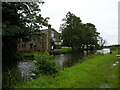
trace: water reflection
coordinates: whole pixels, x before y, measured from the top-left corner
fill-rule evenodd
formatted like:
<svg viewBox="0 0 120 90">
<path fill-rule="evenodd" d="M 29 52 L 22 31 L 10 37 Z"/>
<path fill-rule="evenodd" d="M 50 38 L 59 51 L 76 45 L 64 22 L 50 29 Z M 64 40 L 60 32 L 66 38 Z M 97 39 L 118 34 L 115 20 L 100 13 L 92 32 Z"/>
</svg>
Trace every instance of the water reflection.
<svg viewBox="0 0 120 90">
<path fill-rule="evenodd" d="M 59 67 L 69 67 L 73 65 L 79 61 L 80 60 L 81 60 L 88 55 L 92 55 L 96 52 L 86 52 L 86 51 L 82 53 L 77 53 L 63 54 L 55 55 L 53 59 L 56 60 L 57 63 Z M 27 59 L 17 62 L 17 63 L 19 70 L 22 72 L 22 76 L 25 77 L 30 78 L 30 77 L 33 73 L 30 72 L 30 68 L 31 70 L 34 66 L 33 61 L 33 57 L 32 59 L 26 58 Z"/>
<path fill-rule="evenodd" d="M 79 53 L 74 53 L 70 54 L 63 54 L 55 55 L 54 60 L 56 60 L 57 64 L 61 67 L 67 67 L 71 66 L 77 62 L 79 58 L 80 59 L 84 58 L 84 54 L 83 53 L 77 54 Z"/>
<path fill-rule="evenodd" d="M 97 52 L 104 53 L 105 54 L 110 52 L 110 49 L 101 49 L 103 50 L 91 51 L 93 52 L 89 51 L 88 52 L 86 51 L 82 52 L 84 53 L 77 53 L 63 54 L 55 55 L 53 59 L 56 60 L 57 63 L 59 67 L 69 67 L 73 65 L 79 61 L 84 59 L 83 58 L 89 55 L 94 55 L 96 51 Z M 29 78 L 31 74 L 32 75 L 33 74 L 29 72 L 31 68 L 32 69 L 34 66 L 34 64 L 32 63 L 34 59 L 32 58 L 28 59 L 27 57 L 27 59 L 20 61 L 17 62 L 17 65 L 19 69 L 22 73 L 22 76 L 25 77 Z"/>
<path fill-rule="evenodd" d="M 73 65 L 79 61 L 81 60 L 88 55 L 94 55 L 95 52 L 93 50 L 92 52 L 88 51 L 89 52 L 83 51 L 85 52 L 77 53 L 63 54 L 55 55 L 54 60 L 56 60 L 57 64 L 61 67 L 69 67 Z"/>
<path fill-rule="evenodd" d="M 18 67 L 21 72 L 22 72 L 22 76 L 25 77 L 29 78 L 27 77 L 33 74 L 30 72 L 30 68 L 31 70 L 34 66 L 33 62 L 32 64 L 33 60 L 23 60 L 18 62 Z"/>
</svg>

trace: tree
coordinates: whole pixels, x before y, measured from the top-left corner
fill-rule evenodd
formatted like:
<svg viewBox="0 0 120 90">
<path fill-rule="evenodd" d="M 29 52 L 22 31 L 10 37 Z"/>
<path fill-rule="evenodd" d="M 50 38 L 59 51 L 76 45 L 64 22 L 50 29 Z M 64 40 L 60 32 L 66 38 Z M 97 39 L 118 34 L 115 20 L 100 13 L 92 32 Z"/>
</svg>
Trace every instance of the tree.
<svg viewBox="0 0 120 90">
<path fill-rule="evenodd" d="M 80 18 L 76 16 L 70 12 L 68 12 L 66 16 L 63 20 L 65 23 L 62 24 L 60 28 L 62 32 L 63 45 L 69 46 L 72 47 L 73 50 L 81 51 L 86 48 L 92 50 L 98 45 L 97 42 L 98 42 L 97 38 L 99 34 L 96 30 L 95 25 L 90 23 L 84 24 L 81 22 Z"/>
<path fill-rule="evenodd" d="M 99 36 L 98 39 L 99 39 L 99 43 L 98 41 L 100 47 L 102 48 L 106 43 L 106 42 L 103 38 Z"/>
<path fill-rule="evenodd" d="M 6 61 L 10 60 L 8 61 L 13 60 L 15 60 L 17 48 L 17 44 L 22 37 L 22 39 L 26 39 L 25 37 L 32 34 L 32 33 L 36 32 L 40 32 L 40 28 L 43 26 L 47 26 L 48 25 L 47 23 L 47 19 L 42 17 L 40 13 L 41 10 L 39 9 L 39 5 L 43 3 L 43 2 L 15 2 L 17 3 L 13 2 L 3 2 L 2 5 L 2 35 L 3 43 L 2 41 L 3 49 L 3 60 L 8 60 Z"/>
<path fill-rule="evenodd" d="M 87 23 L 86 22 L 84 31 L 85 35 L 85 44 L 87 48 L 88 49 L 93 50 L 97 45 L 98 47 L 98 42 L 97 44 L 98 40 L 97 37 L 98 37 L 100 33 L 97 32 L 94 24 L 90 23 Z"/>
<path fill-rule="evenodd" d="M 71 49 L 80 49 L 80 48 L 82 44 L 81 41 L 82 43 L 82 37 L 83 39 L 82 34 L 82 26 L 83 26 L 79 17 L 76 16 L 70 12 L 68 12 L 66 16 L 67 17 L 62 20 L 65 21 L 64 25 L 63 23 L 61 27 L 62 33 L 63 44 L 69 46 L 73 48 Z"/>
</svg>

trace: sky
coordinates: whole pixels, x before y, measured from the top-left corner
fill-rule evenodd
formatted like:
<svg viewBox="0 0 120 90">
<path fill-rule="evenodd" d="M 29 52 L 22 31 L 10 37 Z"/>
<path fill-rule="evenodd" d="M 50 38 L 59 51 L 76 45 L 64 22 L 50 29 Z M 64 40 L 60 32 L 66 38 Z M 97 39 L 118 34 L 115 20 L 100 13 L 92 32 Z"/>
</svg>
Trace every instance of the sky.
<svg viewBox="0 0 120 90">
<path fill-rule="evenodd" d="M 50 18 L 48 22 L 48 23 L 52 25 L 52 29 L 53 28 L 58 31 L 59 31 L 60 25 L 64 23 L 62 20 L 64 18 L 68 11 L 69 11 L 74 14 L 81 19 L 83 23 L 91 23 L 95 25 L 97 29 L 97 32 L 100 32 L 100 36 L 103 37 L 104 40 L 106 40 L 106 45 L 109 45 L 118 44 L 118 4 L 119 0 L 42 0 L 45 2 L 44 4 L 40 6 L 41 10 L 41 13 L 43 17 L 48 17 Z"/>
</svg>

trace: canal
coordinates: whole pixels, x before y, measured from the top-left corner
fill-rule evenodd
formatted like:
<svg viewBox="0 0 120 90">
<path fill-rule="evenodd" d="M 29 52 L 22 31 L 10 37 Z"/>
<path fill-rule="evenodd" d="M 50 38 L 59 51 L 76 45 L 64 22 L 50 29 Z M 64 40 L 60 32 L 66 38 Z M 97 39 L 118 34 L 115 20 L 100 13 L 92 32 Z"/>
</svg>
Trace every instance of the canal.
<svg viewBox="0 0 120 90">
<path fill-rule="evenodd" d="M 89 56 L 94 55 L 99 52 L 105 54 L 110 52 L 110 49 L 101 49 L 103 50 L 91 51 L 93 52 L 87 51 L 89 52 L 84 51 L 83 53 L 75 53 L 63 54 L 55 55 L 53 59 L 54 59 L 59 67 L 63 68 L 64 67 L 68 67 L 72 66 L 79 61 L 79 62 L 83 62 L 81 61 L 85 59 L 82 58 L 88 57 L 86 56 L 91 55 Z M 22 76 L 26 78 L 32 78 L 29 76 L 33 75 L 34 75 L 34 74 L 30 72 L 30 68 L 31 70 L 34 66 L 33 61 L 35 60 L 32 58 L 26 58 L 23 60 L 21 60 L 14 63 L 11 63 L 12 67 L 16 67 L 16 69 L 20 70 Z"/>
</svg>

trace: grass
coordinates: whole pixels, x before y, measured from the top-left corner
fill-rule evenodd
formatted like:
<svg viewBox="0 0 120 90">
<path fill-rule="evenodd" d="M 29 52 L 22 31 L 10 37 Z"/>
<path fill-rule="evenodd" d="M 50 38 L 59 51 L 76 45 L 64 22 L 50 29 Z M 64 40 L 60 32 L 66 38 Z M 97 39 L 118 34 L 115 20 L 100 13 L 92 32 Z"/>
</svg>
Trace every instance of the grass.
<svg viewBox="0 0 120 90">
<path fill-rule="evenodd" d="M 20 54 L 24 57 L 34 57 L 34 54 L 41 54 L 43 52 L 34 52 L 30 53 L 22 53 Z"/>
<path fill-rule="evenodd" d="M 72 50 L 71 49 L 71 47 L 67 47 L 63 46 L 65 47 L 61 47 L 62 51 L 65 52 Z"/>
<path fill-rule="evenodd" d="M 54 55 L 58 54 L 62 54 L 69 53 L 72 51 L 71 47 L 61 47 L 62 50 L 60 51 L 49 50 L 48 52 Z"/>
<path fill-rule="evenodd" d="M 83 63 L 79 63 L 79 62 L 75 65 L 71 67 L 67 68 L 64 68 L 64 70 L 62 70 L 57 74 L 53 76 L 49 76 L 45 75 L 46 76 L 39 75 L 37 78 L 30 82 L 27 82 L 23 84 L 16 87 L 17 88 L 118 88 L 118 65 L 114 66 L 112 66 L 112 64 L 119 60 L 114 56 L 118 53 L 115 51 L 111 54 L 101 55 L 91 56 L 84 59 L 85 61 Z"/>
<path fill-rule="evenodd" d="M 49 50 L 48 52 L 53 54 L 57 54 L 68 53 L 73 50 L 70 48 L 72 47 L 61 47 L 62 50 L 61 51 L 57 51 Z M 21 56 L 26 57 L 34 57 L 34 54 L 40 54 L 44 52 L 35 52 L 27 53 L 23 52 L 25 53 L 20 53 Z"/>
</svg>

